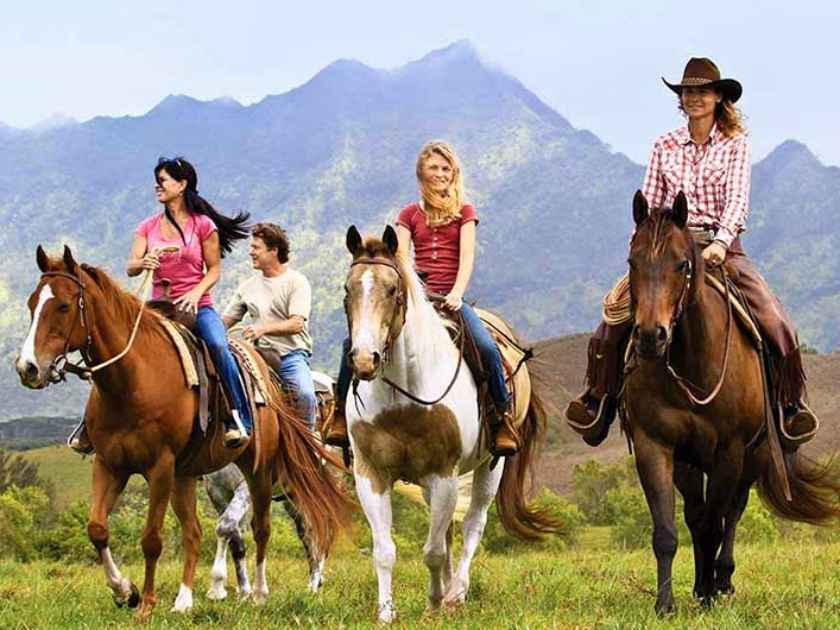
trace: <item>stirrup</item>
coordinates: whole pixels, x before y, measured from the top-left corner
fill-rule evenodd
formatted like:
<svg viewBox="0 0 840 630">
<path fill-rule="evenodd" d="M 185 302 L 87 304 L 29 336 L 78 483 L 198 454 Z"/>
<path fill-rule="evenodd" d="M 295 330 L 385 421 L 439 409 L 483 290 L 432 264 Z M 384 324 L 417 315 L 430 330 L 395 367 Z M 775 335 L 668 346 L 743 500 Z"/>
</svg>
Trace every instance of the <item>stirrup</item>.
<svg viewBox="0 0 840 630">
<path fill-rule="evenodd" d="M 235 426 L 226 429 L 224 436 L 224 445 L 228 448 L 238 448 L 245 445 L 249 439 L 249 434 L 242 423 L 238 410 L 231 410 L 231 419 Z"/>
<path fill-rule="evenodd" d="M 346 449 L 350 446 L 345 413 L 338 411 L 340 405 L 336 404 L 335 410 L 329 424 L 326 428 L 323 439 L 324 443 L 330 446 Z"/>
<path fill-rule="evenodd" d="M 71 448 L 74 451 L 82 455 L 89 455 L 94 453 L 95 449 L 89 438 L 84 443 L 81 436 L 86 433 L 85 419 L 82 419 L 78 425 L 73 430 L 67 439 L 67 446 Z"/>
<path fill-rule="evenodd" d="M 819 419 L 806 403 L 800 401 L 797 411 L 789 418 L 785 416 L 783 408 L 779 407 L 780 417 L 779 427 L 780 429 L 780 441 L 785 450 L 789 451 L 793 451 L 813 438 L 819 429 L 820 423 Z M 792 420 L 801 414 L 805 417 L 812 419 L 812 428 L 800 434 L 793 434 L 788 431 L 788 420 Z"/>
<path fill-rule="evenodd" d="M 513 425 L 512 411 L 507 407 L 501 414 L 500 423 L 493 428 L 493 438 L 489 448 L 490 452 L 495 457 L 509 457 L 517 453 L 522 446 L 520 437 Z"/>
<path fill-rule="evenodd" d="M 602 396 L 594 417 L 590 413 L 586 403 L 587 392 L 569 402 L 565 414 L 567 425 L 580 435 L 589 446 L 598 446 L 607 438 L 615 413 L 614 404 L 609 395 Z"/>
</svg>

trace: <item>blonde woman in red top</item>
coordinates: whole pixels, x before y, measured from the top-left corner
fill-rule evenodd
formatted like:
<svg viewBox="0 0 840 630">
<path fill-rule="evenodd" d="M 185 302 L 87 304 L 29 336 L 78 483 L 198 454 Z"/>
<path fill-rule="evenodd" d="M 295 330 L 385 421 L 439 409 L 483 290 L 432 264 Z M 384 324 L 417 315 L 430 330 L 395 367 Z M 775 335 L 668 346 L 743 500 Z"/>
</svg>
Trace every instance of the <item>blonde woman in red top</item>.
<svg viewBox="0 0 840 630">
<path fill-rule="evenodd" d="M 475 259 L 476 230 L 479 220 L 475 207 L 465 202 L 462 171 L 454 149 L 444 141 L 431 141 L 422 148 L 416 164 L 416 175 L 420 191 L 420 200 L 407 206 L 400 212 L 396 222 L 400 255 L 408 256 L 413 243 L 415 268 L 422 277 L 428 291 L 443 296 L 443 307 L 451 311 L 459 311 L 475 342 L 488 375 L 488 387 L 496 408 L 490 422 L 493 438 L 491 450 L 502 457 L 518 451 L 518 437 L 512 433 L 512 422 L 505 422 L 505 414 L 510 414 L 510 395 L 507 388 L 501 355 L 495 342 L 485 328 L 476 312 L 464 299 L 473 272 Z M 338 381 L 336 412 L 332 426 L 326 437 L 327 444 L 347 446 L 346 425 L 344 407 L 351 380 L 351 370 L 346 358 L 348 348 L 344 349 Z"/>
<path fill-rule="evenodd" d="M 818 426 L 817 418 L 803 403 L 805 380 L 798 341 L 792 320 L 743 250 L 739 236 L 744 231 L 748 214 L 751 170 L 749 141 L 740 113 L 734 106 L 742 94 L 742 85 L 734 79 L 722 79 L 717 66 L 708 58 L 691 58 L 685 68 L 682 82 L 675 84 L 664 82 L 678 97 L 679 110 L 687 117 L 687 124 L 660 137 L 654 144 L 643 185 L 643 191 L 650 208 L 671 207 L 679 191 L 685 192 L 689 207 L 688 224 L 703 247 L 702 255 L 707 266 L 715 267 L 727 262 L 731 278 L 742 292 L 771 351 L 775 400 L 784 408 L 783 432 L 786 446 L 793 448 L 813 437 Z M 566 413 L 570 426 L 581 434 L 586 442 L 594 446 L 605 440 L 614 417 L 623 374 L 623 353 L 633 322 L 610 326 L 602 322 L 590 342 L 586 392 L 570 403 Z"/>
</svg>

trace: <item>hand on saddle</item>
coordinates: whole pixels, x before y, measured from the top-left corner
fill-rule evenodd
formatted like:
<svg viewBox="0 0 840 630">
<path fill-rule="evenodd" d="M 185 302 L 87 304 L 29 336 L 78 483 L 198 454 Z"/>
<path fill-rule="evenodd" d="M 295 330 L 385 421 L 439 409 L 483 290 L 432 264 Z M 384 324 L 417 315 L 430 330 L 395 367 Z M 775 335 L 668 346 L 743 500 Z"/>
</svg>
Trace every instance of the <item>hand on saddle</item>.
<svg viewBox="0 0 840 630">
<path fill-rule="evenodd" d="M 444 300 L 443 305 L 446 310 L 454 311 L 458 311 L 461 309 L 463 296 L 459 293 L 454 290 L 445 296 Z"/>
<path fill-rule="evenodd" d="M 243 327 L 242 334 L 245 339 L 254 342 L 266 333 L 265 327 L 257 324 L 254 324 Z"/>
<path fill-rule="evenodd" d="M 198 304 L 203 294 L 203 293 L 200 289 L 194 288 L 175 300 L 174 303 L 177 309 L 182 310 L 186 312 L 197 313 L 198 308 Z"/>
<path fill-rule="evenodd" d="M 716 267 L 722 264 L 726 258 L 727 250 L 726 246 L 721 241 L 714 241 L 702 251 L 703 258 L 706 264 L 712 267 Z"/>
</svg>

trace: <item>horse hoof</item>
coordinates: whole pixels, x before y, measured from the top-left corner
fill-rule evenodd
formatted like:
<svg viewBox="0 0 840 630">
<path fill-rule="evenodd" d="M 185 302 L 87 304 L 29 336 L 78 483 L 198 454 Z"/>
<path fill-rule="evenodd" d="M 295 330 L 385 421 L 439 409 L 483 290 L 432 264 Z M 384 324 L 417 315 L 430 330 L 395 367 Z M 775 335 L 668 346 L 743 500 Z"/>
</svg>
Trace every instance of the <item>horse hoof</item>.
<svg viewBox="0 0 840 630">
<path fill-rule="evenodd" d="M 140 601 L 140 594 L 136 586 L 132 583 L 130 583 L 130 591 L 128 597 L 124 599 L 115 594 L 112 595 L 115 605 L 119 608 L 123 608 L 127 606 L 128 608 L 133 609 L 139 605 Z"/>
<path fill-rule="evenodd" d="M 389 624 L 396 620 L 397 614 L 396 609 L 393 602 L 389 602 L 379 607 L 377 619 L 379 624 Z"/>
<path fill-rule="evenodd" d="M 251 596 L 251 600 L 255 605 L 260 606 L 264 605 L 267 601 L 268 597 L 268 594 L 254 591 Z"/>
<path fill-rule="evenodd" d="M 727 585 L 722 585 L 716 586 L 716 595 L 723 596 L 723 597 L 730 596 L 734 595 L 736 591 L 734 585 L 730 584 L 725 584 Z"/>
<path fill-rule="evenodd" d="M 671 616 L 676 614 L 676 607 L 672 601 L 665 603 L 661 604 L 657 602 L 655 609 L 656 615 L 660 618 Z"/>
<path fill-rule="evenodd" d="M 211 600 L 218 601 L 224 600 L 227 596 L 227 592 L 224 587 L 218 588 L 212 587 L 206 592 L 206 597 Z"/>
</svg>

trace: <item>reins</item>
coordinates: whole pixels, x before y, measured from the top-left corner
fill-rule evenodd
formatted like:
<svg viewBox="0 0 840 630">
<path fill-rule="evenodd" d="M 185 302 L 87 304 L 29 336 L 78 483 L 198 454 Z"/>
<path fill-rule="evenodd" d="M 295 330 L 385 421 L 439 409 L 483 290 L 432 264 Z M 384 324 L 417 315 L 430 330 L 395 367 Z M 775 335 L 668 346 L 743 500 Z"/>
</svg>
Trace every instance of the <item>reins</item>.
<svg viewBox="0 0 840 630">
<path fill-rule="evenodd" d="M 382 257 L 361 257 L 351 262 L 351 268 L 358 265 L 380 265 L 390 268 L 396 273 L 399 280 L 399 286 L 395 300 L 395 304 L 388 330 L 388 334 L 383 351 L 382 363 L 383 367 L 389 361 L 394 337 L 393 325 L 401 311 L 404 319 L 407 302 L 404 296 L 405 286 L 405 280 L 401 272 L 395 263 L 389 259 Z M 465 336 L 463 329 L 464 324 L 462 320 L 458 347 L 459 353 L 455 371 L 449 383 L 442 394 L 433 400 L 425 400 L 408 391 L 383 374 L 379 374 L 382 381 L 404 396 L 416 403 L 424 405 L 434 405 L 441 401 L 449 394 L 458 378 L 463 360 Z M 350 313 L 346 311 L 348 318 Z"/>
<path fill-rule="evenodd" d="M 90 350 L 92 343 L 91 331 L 86 319 L 84 294 L 86 286 L 79 276 L 60 271 L 44 272 L 41 277 L 61 277 L 72 280 L 79 287 L 77 315 L 67 334 L 62 352 L 54 358 L 50 366 L 48 379 L 52 383 L 57 383 L 66 380 L 66 373 L 74 374 L 83 380 L 90 380 L 95 373 L 117 362 L 127 354 L 134 342 L 144 310 L 154 271 L 147 269 L 136 293 L 140 298 L 140 308 L 133 326 L 131 334 L 125 348 L 115 356 L 96 365 L 90 366 L 91 361 Z M 82 326 L 86 332 L 86 339 L 84 345 L 79 348 L 84 364 L 74 363 L 68 359 L 70 337 L 77 321 L 81 321 Z"/>
</svg>

